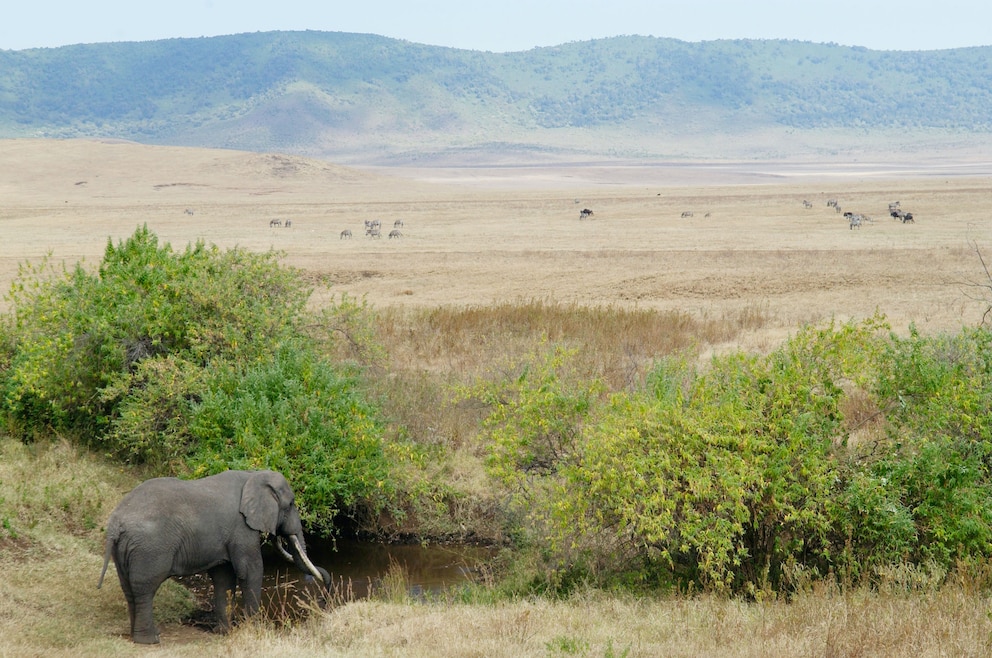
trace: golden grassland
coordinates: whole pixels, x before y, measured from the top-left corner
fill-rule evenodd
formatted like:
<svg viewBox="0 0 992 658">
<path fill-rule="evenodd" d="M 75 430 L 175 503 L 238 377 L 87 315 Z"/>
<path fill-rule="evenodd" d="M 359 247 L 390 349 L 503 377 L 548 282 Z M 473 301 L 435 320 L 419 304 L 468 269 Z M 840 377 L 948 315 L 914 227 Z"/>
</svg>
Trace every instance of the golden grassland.
<svg viewBox="0 0 992 658">
<path fill-rule="evenodd" d="M 638 380 L 654 356 L 690 348 L 703 356 L 724 349 L 768 350 L 801 325 L 884 313 L 896 331 L 940 332 L 978 323 L 991 302 L 980 254 L 992 255 L 992 222 L 988 221 L 992 175 L 955 175 L 954 168 L 894 175 L 883 167 L 858 167 L 842 173 L 805 167 L 733 174 L 700 166 L 692 176 L 663 168 L 577 167 L 444 171 L 410 170 L 391 176 L 287 156 L 79 141 L 0 141 L 0 288 L 6 290 L 21 264 L 50 254 L 54 263 L 97 265 L 108 240 L 125 239 L 142 223 L 178 250 L 199 238 L 224 248 L 276 249 L 313 284 L 315 308 L 346 295 L 364 299 L 376 309 L 387 415 L 421 443 L 442 442 L 454 457 L 435 466 L 460 490 L 474 492 L 476 522 L 495 501 L 487 500 L 472 409 L 436 405 L 440 387 L 504 365 L 546 340 L 567 343 L 579 353 L 579 364 L 619 389 Z M 893 575 L 873 590 L 811 584 L 788 601 L 776 598 L 747 602 L 708 595 L 641 598 L 583 590 L 566 601 L 472 599 L 417 603 L 400 593 L 337 606 L 288 625 L 245 623 L 227 637 L 214 636 L 178 622 L 194 603 L 181 587 L 170 585 L 156 599 L 164 645 L 150 651 L 164 655 L 519 656 L 989 655 L 992 626 L 986 580 L 957 575 L 938 586 L 920 574 Z M 95 590 L 102 559 L 102 524 L 114 505 L 141 478 L 57 440 L 27 446 L 0 437 L 0 655 L 145 655 L 150 650 L 127 642 L 127 609 L 115 579 Z M 825 201 L 832 199 L 875 220 L 854 231 Z M 904 225 L 886 216 L 887 203 L 897 200 L 918 219 Z M 382 220 L 382 239 L 364 237 L 364 220 Z M 594 219 L 579 221 L 578 210 L 592 208 Z M 274 218 L 292 221 L 291 228 L 268 226 Z M 385 237 L 399 219 L 401 238 Z"/>
<path fill-rule="evenodd" d="M 992 223 L 988 219 L 992 172 L 961 177 L 949 166 L 894 179 L 887 168 L 861 165 L 842 172 L 792 167 L 739 176 L 722 168 L 696 168 L 697 185 L 671 185 L 667 167 L 526 168 L 441 175 L 429 170 L 405 170 L 400 178 L 287 156 L 79 141 L 0 141 L 0 288 L 5 289 L 21 263 L 51 253 L 55 262 L 97 264 L 109 239 L 121 240 L 143 223 L 177 250 L 198 239 L 220 246 L 284 252 L 286 263 L 306 270 L 315 286 L 314 305 L 342 293 L 365 297 L 377 307 L 435 308 L 537 300 L 652 310 L 674 310 L 705 319 L 760 308 L 772 319 L 758 334 L 744 336 L 758 347 L 779 340 L 800 323 L 867 316 L 880 309 L 900 329 L 912 322 L 926 332 L 978 322 L 982 310 L 966 295 L 968 283 L 985 280 L 974 246 L 992 251 Z M 844 209 L 869 215 L 875 220 L 856 231 L 825 201 L 835 198 Z M 917 218 L 913 225 L 888 218 L 887 204 L 897 200 Z M 365 220 L 383 221 L 382 239 L 364 238 Z M 401 238 L 386 238 L 396 221 L 403 221 Z M 291 228 L 270 228 L 271 219 L 292 220 Z M 593 220 L 578 221 L 582 207 L 594 210 Z M 355 237 L 339 238 L 345 228 Z"/>
</svg>

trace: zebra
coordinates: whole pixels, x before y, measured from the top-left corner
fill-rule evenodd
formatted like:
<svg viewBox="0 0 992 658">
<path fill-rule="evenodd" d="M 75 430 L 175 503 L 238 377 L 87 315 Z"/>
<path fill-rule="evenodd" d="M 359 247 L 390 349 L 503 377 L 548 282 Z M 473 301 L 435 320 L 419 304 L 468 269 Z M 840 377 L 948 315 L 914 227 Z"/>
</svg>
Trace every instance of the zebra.
<svg viewBox="0 0 992 658">
<path fill-rule="evenodd" d="M 340 239 L 351 239 L 352 237 L 352 232 L 350 229 L 346 229 L 340 232 Z"/>
<path fill-rule="evenodd" d="M 270 220 L 270 227 L 282 226 L 282 221 L 279 219 L 274 219 Z"/>
<path fill-rule="evenodd" d="M 289 219 L 288 218 L 285 222 L 284 226 L 288 228 L 292 226 L 292 221 Z"/>
<path fill-rule="evenodd" d="M 402 219 L 396 219 L 394 223 L 394 229 L 402 228 L 404 225 L 404 223 Z"/>
<path fill-rule="evenodd" d="M 694 216 L 693 211 L 684 211 L 680 214 L 682 218 L 689 218 Z"/>
<path fill-rule="evenodd" d="M 393 229 L 393 230 L 389 232 L 388 237 L 389 239 L 402 237 L 402 233 L 397 229 Z"/>
<path fill-rule="evenodd" d="M 813 208 L 813 203 L 807 200 L 803 200 L 803 204 L 804 208 L 809 209 Z"/>
<path fill-rule="evenodd" d="M 862 216 L 859 214 L 851 214 L 849 217 L 849 228 L 852 230 L 856 228 L 860 229 L 862 224 Z"/>
<path fill-rule="evenodd" d="M 366 230 L 366 236 L 374 238 L 381 238 L 381 230 L 375 227 L 371 227 Z"/>
</svg>

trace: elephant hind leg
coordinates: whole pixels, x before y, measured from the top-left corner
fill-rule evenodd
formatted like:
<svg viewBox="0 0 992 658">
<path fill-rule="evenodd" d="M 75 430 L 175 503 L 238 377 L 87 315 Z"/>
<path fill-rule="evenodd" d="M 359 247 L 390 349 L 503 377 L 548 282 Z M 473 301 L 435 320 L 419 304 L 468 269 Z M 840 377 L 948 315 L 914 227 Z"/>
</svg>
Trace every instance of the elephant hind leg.
<svg viewBox="0 0 992 658">
<path fill-rule="evenodd" d="M 141 644 L 158 644 L 160 640 L 159 632 L 154 620 L 153 607 L 154 597 L 159 587 L 164 580 L 158 580 L 157 582 L 143 583 L 132 586 L 132 593 L 128 600 L 129 610 L 131 617 L 131 634 L 133 642 Z"/>
</svg>

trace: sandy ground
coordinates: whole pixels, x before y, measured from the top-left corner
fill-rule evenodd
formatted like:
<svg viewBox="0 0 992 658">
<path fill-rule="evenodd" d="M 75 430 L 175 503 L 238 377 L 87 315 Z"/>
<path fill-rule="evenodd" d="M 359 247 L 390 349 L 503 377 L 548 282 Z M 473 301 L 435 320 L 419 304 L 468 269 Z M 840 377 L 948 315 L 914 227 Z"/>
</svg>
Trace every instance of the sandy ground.
<svg viewBox="0 0 992 658">
<path fill-rule="evenodd" d="M 21 263 L 51 254 L 54 261 L 97 266 L 108 240 L 118 241 L 144 224 L 177 250 L 198 239 L 224 247 L 281 250 L 287 263 L 312 273 L 315 304 L 341 293 L 365 297 L 376 306 L 486 305 L 495 301 L 537 299 L 718 314 L 757 309 L 774 318 L 765 337 L 773 341 L 803 322 L 864 317 L 878 310 L 898 329 L 914 323 L 923 331 L 951 330 L 980 321 L 992 292 L 969 284 L 990 284 L 977 253 L 992 263 L 992 163 L 948 158 L 926 166 L 884 163 L 594 163 L 545 166 L 444 169 L 354 169 L 295 157 L 226 151 L 143 146 L 121 142 L 9 140 L 0 144 L 0 290 L 7 291 Z M 826 200 L 874 219 L 853 231 Z M 915 223 L 903 223 L 888 217 L 887 203 L 897 201 L 915 216 Z M 382 220 L 382 238 L 365 237 L 364 221 Z M 291 220 L 292 227 L 270 227 L 271 219 Z M 595 211 L 591 220 L 578 219 L 583 207 Z M 402 237 L 386 237 L 400 220 Z"/>
</svg>

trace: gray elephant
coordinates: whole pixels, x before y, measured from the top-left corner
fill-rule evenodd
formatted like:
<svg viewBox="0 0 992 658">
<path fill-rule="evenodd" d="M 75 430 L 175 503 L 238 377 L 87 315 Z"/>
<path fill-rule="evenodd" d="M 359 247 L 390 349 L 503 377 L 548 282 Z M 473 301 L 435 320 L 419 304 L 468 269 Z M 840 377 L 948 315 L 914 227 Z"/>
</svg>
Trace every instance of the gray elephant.
<svg viewBox="0 0 992 658">
<path fill-rule="evenodd" d="M 241 588 L 245 613 L 251 615 L 259 610 L 263 572 L 261 546 L 263 535 L 274 535 L 281 554 L 327 587 L 331 584 L 328 572 L 314 565 L 307 556 L 299 513 L 294 501 L 294 494 L 284 476 L 274 471 L 229 471 L 190 482 L 172 478 L 158 478 L 146 481 L 127 494 L 107 520 L 103 570 L 97 587 L 102 584 L 112 556 L 129 609 L 132 641 L 139 643 L 154 644 L 160 642 L 153 616 L 153 598 L 160 585 L 170 577 L 206 572 L 210 575 L 214 590 L 214 606 L 220 632 L 225 632 L 231 627 L 226 606 L 237 585 Z"/>
</svg>

